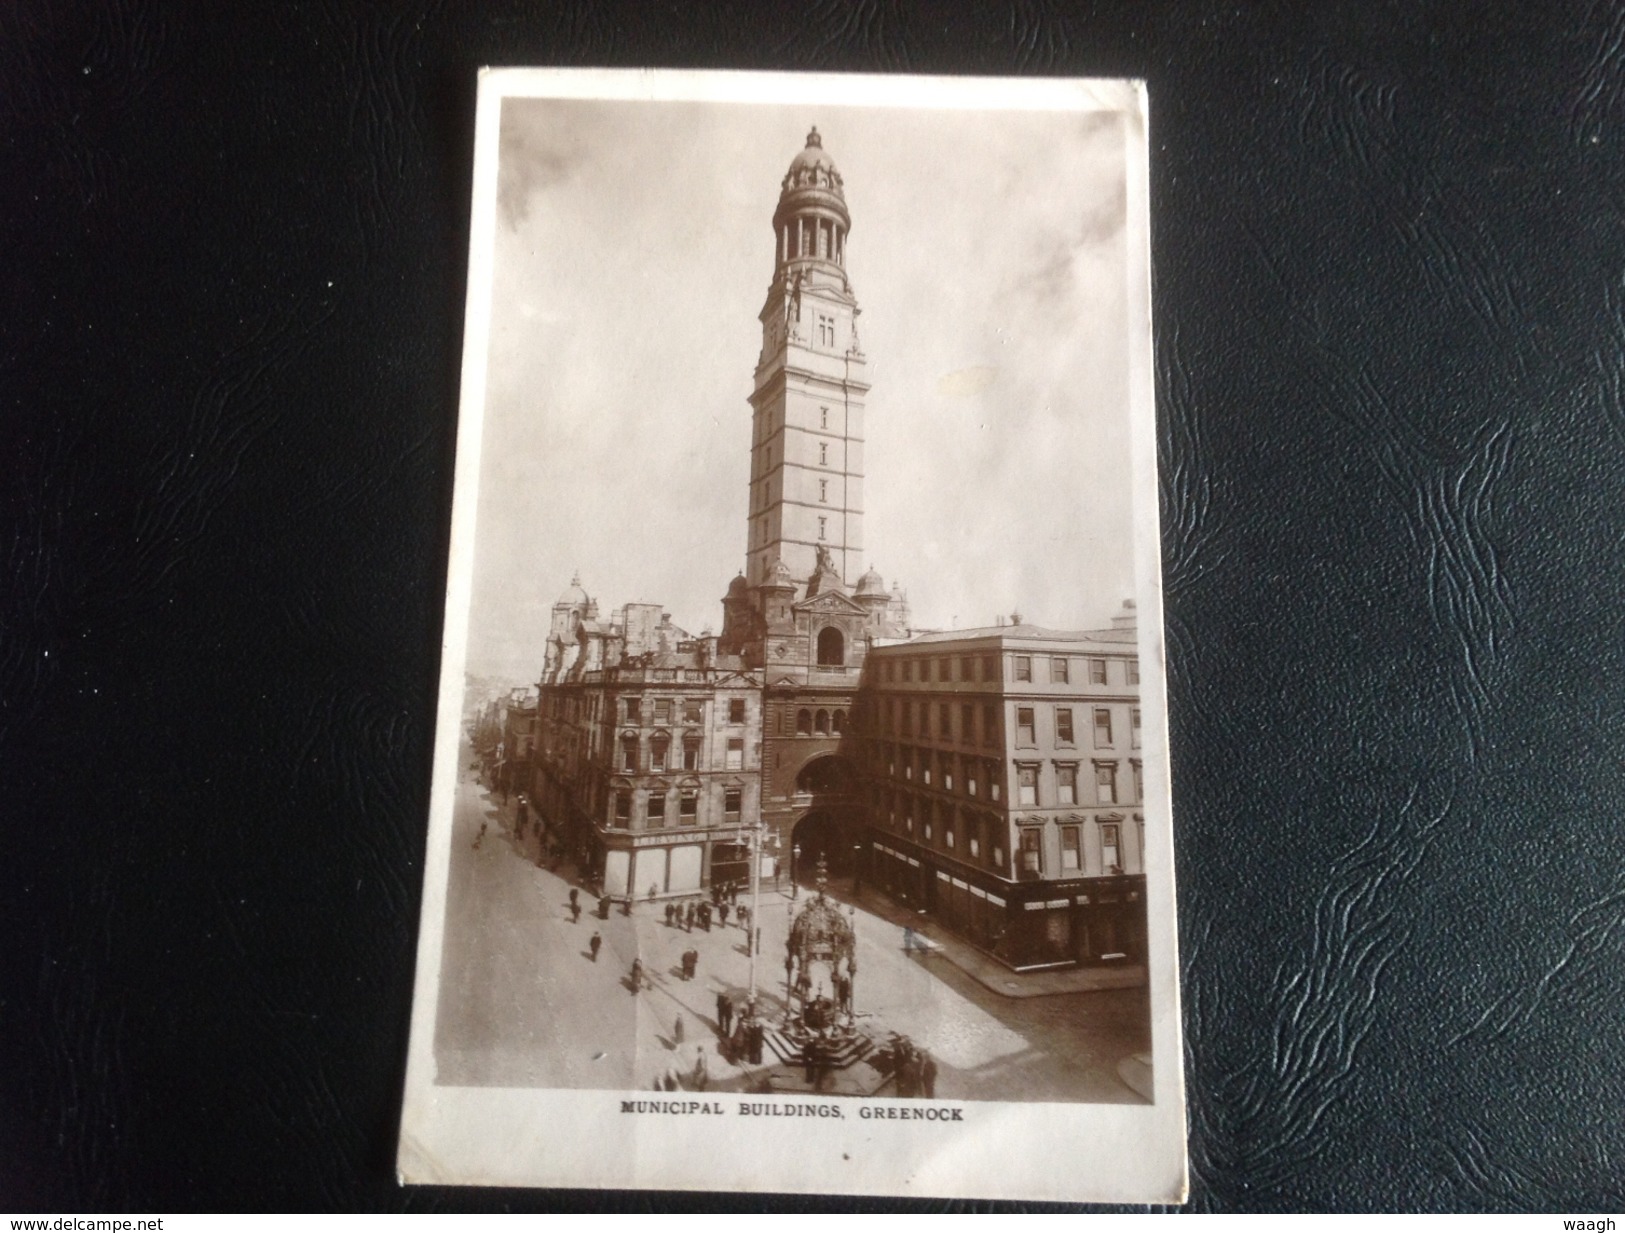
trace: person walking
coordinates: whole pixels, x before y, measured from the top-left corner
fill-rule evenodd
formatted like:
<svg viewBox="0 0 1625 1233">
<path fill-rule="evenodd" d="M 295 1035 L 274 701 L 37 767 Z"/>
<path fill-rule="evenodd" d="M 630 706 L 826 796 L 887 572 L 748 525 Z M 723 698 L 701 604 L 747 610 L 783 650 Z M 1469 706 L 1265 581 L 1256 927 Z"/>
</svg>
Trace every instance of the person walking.
<svg viewBox="0 0 1625 1233">
<path fill-rule="evenodd" d="M 726 992 L 719 992 L 716 1001 L 717 1016 L 721 1034 L 725 1039 L 731 1035 L 734 1009 L 732 1000 Z"/>
<path fill-rule="evenodd" d="M 592 961 L 596 963 L 602 943 L 601 935 L 595 930 L 589 942 L 589 948 Z"/>
<path fill-rule="evenodd" d="M 631 970 L 632 995 L 636 996 L 641 990 L 643 982 L 643 966 L 641 956 L 633 959 Z"/>
<path fill-rule="evenodd" d="M 680 1012 L 676 1017 L 674 1023 L 673 1036 L 674 1048 L 682 1046 L 684 1039 L 684 1021 Z"/>
<path fill-rule="evenodd" d="M 935 1086 L 938 1070 L 937 1065 L 932 1054 L 927 1050 L 920 1050 L 920 1072 L 923 1094 L 926 1099 L 935 1099 Z"/>
<path fill-rule="evenodd" d="M 652 904 L 656 902 L 658 893 L 658 889 L 657 885 L 652 883 L 649 887 L 647 894 L 648 903 Z"/>
<path fill-rule="evenodd" d="M 572 923 L 578 923 L 581 912 L 579 902 L 572 900 L 569 906 L 572 916 Z"/>
<path fill-rule="evenodd" d="M 707 902 L 701 902 L 698 909 L 699 922 L 704 932 L 709 933 L 711 926 L 711 905 Z"/>
<path fill-rule="evenodd" d="M 693 932 L 695 921 L 695 903 L 691 900 L 687 902 L 685 912 L 685 931 L 689 933 Z"/>
<path fill-rule="evenodd" d="M 707 1090 L 709 1079 L 708 1068 L 703 1046 L 696 1045 L 696 1062 L 692 1076 L 693 1084 L 693 1090 L 702 1091 Z"/>
<path fill-rule="evenodd" d="M 569 901 L 572 908 L 577 908 L 579 901 L 579 890 L 576 888 L 571 888 L 569 892 Z"/>
<path fill-rule="evenodd" d="M 730 909 L 728 901 L 724 900 L 719 906 L 718 909 L 721 925 L 724 929 L 727 926 Z"/>
</svg>

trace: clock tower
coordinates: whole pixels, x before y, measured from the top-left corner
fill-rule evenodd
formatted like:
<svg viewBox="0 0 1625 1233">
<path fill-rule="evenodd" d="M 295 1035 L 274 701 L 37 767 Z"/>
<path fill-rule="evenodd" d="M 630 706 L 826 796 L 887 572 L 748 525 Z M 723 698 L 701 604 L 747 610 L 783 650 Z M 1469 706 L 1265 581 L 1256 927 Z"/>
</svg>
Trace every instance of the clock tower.
<svg viewBox="0 0 1625 1233">
<path fill-rule="evenodd" d="M 761 311 L 762 345 L 750 401 L 753 409 L 746 580 L 752 588 L 767 582 L 776 562 L 782 561 L 797 588 L 806 586 L 826 559 L 843 585 L 852 585 L 863 570 L 864 399 L 870 388 L 857 328 L 859 308 L 846 274 L 846 247 L 850 224 L 841 177 L 814 127 L 784 177 L 773 220 L 775 272 Z"/>
</svg>

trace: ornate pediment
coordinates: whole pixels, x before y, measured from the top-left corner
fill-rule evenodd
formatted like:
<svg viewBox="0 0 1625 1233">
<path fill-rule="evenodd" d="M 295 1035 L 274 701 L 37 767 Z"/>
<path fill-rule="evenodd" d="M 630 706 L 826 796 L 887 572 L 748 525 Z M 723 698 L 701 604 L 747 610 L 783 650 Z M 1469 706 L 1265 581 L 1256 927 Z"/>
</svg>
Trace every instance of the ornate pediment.
<svg viewBox="0 0 1625 1233">
<path fill-rule="evenodd" d="M 851 616 L 861 618 L 866 615 L 864 608 L 853 600 L 837 592 L 825 592 L 793 604 L 791 609 L 798 614 L 807 613 L 825 616 Z"/>
</svg>

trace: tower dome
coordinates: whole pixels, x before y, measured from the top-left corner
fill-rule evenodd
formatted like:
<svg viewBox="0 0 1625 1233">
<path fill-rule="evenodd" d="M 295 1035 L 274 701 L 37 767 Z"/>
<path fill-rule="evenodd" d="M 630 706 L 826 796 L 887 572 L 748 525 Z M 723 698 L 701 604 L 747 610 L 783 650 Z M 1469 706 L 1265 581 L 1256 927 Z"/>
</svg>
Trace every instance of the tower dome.
<svg viewBox="0 0 1625 1233">
<path fill-rule="evenodd" d="M 590 600 L 580 584 L 579 572 L 575 572 L 572 577 L 570 585 L 560 596 L 556 603 L 560 606 L 586 605 Z"/>
<path fill-rule="evenodd" d="M 844 265 L 846 235 L 851 225 L 844 197 L 842 178 L 829 154 L 823 149 L 821 137 L 815 126 L 807 135 L 805 148 L 794 157 L 781 184 L 781 193 L 773 221 L 780 264 L 809 260 Z"/>
<path fill-rule="evenodd" d="M 872 565 L 869 570 L 860 578 L 855 593 L 855 598 L 876 597 L 883 599 L 889 598 L 882 576 Z"/>
</svg>

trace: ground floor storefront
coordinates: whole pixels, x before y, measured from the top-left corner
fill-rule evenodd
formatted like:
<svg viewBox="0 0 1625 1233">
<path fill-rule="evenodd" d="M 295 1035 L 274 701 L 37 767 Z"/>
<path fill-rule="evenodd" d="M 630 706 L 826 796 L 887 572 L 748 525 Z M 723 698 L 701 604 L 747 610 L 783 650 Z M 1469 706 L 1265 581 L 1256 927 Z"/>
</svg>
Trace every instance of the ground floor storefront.
<svg viewBox="0 0 1625 1233">
<path fill-rule="evenodd" d="M 1013 883 L 952 862 L 890 834 L 873 831 L 867 845 L 869 881 L 899 903 L 925 915 L 1014 969 L 1118 963 L 1142 963 L 1145 955 L 1145 900 L 1143 875 L 1124 875 Z"/>
</svg>

